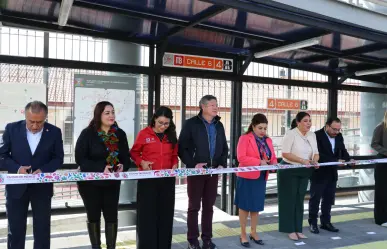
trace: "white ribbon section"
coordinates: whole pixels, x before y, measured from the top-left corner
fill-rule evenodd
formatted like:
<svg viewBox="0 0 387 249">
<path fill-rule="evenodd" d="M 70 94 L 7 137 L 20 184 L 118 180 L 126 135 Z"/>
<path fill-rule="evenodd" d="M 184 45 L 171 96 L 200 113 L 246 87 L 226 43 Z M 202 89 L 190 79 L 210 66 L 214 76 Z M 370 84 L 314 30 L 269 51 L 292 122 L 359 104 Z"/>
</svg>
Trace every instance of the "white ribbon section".
<svg viewBox="0 0 387 249">
<path fill-rule="evenodd" d="M 302 165 L 280 164 L 275 165 L 251 166 L 234 168 L 210 169 L 208 168 L 192 169 L 185 168 L 172 170 L 162 170 L 140 171 L 133 171 L 117 173 L 111 173 L 107 174 L 103 173 L 68 172 L 62 172 L 34 174 L 0 174 L 0 184 L 26 184 L 49 183 L 71 182 L 84 181 L 109 180 L 130 180 L 154 178 L 173 177 L 182 177 L 204 175 L 220 174 L 237 173 L 259 171 L 264 171 L 283 170 L 288 169 L 313 167 L 315 165 Z M 387 158 L 385 159 L 362 160 L 351 162 L 343 162 L 345 163 L 335 162 L 321 163 L 317 166 L 324 167 L 343 165 L 365 165 L 372 164 L 387 163 Z"/>
</svg>

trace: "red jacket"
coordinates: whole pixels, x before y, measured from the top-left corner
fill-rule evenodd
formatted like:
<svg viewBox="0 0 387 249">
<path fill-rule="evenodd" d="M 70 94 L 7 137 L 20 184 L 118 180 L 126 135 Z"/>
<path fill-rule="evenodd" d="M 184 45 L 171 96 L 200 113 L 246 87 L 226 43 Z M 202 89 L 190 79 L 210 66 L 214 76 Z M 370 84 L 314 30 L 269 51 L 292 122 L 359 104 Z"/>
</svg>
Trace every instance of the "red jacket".
<svg viewBox="0 0 387 249">
<path fill-rule="evenodd" d="M 257 166 L 261 166 L 261 160 L 260 156 L 254 135 L 251 133 L 243 135 L 239 138 L 237 148 L 237 158 L 239 163 L 239 167 Z M 267 138 L 266 142 L 271 152 L 271 156 L 270 165 L 277 164 L 277 159 L 274 150 L 271 138 Z M 260 171 L 255 171 L 251 172 L 236 173 L 240 177 L 250 179 L 258 179 L 260 175 Z M 268 174 L 266 174 L 266 181 L 268 177 Z"/>
<path fill-rule="evenodd" d="M 178 164 L 178 147 L 177 143 L 172 149 L 172 144 L 168 140 L 166 136 L 164 136 L 162 143 L 151 127 L 147 127 L 140 131 L 130 151 L 131 157 L 139 168 L 141 170 L 143 169 L 140 165 L 141 161 L 148 161 L 153 162 L 152 167 L 153 170 L 167 169 L 171 169 L 174 165 Z"/>
</svg>

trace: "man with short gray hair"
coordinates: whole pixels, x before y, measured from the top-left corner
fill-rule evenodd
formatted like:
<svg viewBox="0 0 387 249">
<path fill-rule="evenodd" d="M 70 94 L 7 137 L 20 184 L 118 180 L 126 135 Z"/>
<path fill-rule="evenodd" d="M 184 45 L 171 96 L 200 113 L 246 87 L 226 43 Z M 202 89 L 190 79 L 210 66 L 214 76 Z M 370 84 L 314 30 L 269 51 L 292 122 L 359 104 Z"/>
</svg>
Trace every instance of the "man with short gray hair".
<svg viewBox="0 0 387 249">
<path fill-rule="evenodd" d="M 3 142 L 0 146 L 0 167 L 5 168 L 12 174 L 34 174 L 55 172 L 63 163 L 64 154 L 61 130 L 57 127 L 46 122 L 48 112 L 48 108 L 43 102 L 36 101 L 27 104 L 25 108 L 25 120 L 7 124 L 3 137 Z M 8 221 L 8 249 L 25 249 L 25 244 L 26 228 L 28 207 L 31 202 L 33 218 L 34 249 L 50 249 L 50 243 L 51 199 L 53 195 L 53 183 L 44 183 L 42 184 L 18 184 L 6 186 L 6 206 Z"/>
<path fill-rule="evenodd" d="M 199 101 L 200 110 L 199 114 L 191 119 L 187 120 L 181 131 L 179 139 L 179 156 L 187 168 L 201 168 L 205 167 L 212 168 L 219 168 L 227 166 L 228 146 L 224 128 L 218 115 L 218 108 L 216 96 L 206 95 Z M 187 186 L 189 202 L 187 223 L 188 227 L 187 237 L 189 244 L 188 249 L 200 249 L 199 241 L 198 214 L 202 202 L 202 237 L 203 245 L 202 249 L 215 249 L 216 245 L 212 241 L 212 229 L 213 207 L 217 195 L 218 175 L 203 175 L 199 176 L 191 176 L 187 177 Z"/>
</svg>

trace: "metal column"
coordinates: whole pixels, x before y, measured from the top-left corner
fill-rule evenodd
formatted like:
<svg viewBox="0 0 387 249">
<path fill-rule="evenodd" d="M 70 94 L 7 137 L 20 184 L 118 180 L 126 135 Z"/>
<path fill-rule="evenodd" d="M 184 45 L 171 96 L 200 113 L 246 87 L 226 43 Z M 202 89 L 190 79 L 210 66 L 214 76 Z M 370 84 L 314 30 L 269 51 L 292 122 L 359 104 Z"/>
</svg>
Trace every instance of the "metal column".
<svg viewBox="0 0 387 249">
<path fill-rule="evenodd" d="M 49 102 L 48 96 L 49 88 L 48 90 L 49 78 L 49 69 L 48 67 L 44 67 L 43 72 L 43 81 L 46 86 L 46 105 L 48 105 L 48 100 Z M 44 32 L 44 45 L 43 43 L 44 48 L 44 52 L 43 57 L 48 59 L 49 57 L 49 32 Z"/>
<path fill-rule="evenodd" d="M 186 108 L 187 90 L 187 79 L 186 77 L 182 77 L 182 81 L 181 98 L 180 114 L 181 116 L 181 127 L 183 127 L 185 123 L 186 119 Z M 179 182 L 180 186 L 184 182 L 182 178 L 179 178 Z M 181 165 L 182 168 L 183 165 Z M 184 163 L 180 163 L 182 164 Z"/>
<path fill-rule="evenodd" d="M 328 116 L 331 117 L 337 117 L 338 115 L 338 88 L 339 82 L 337 73 L 333 73 L 328 76 L 328 84 L 330 84 L 330 88 L 328 92 Z M 341 49 L 341 35 L 338 33 L 334 33 L 333 36 L 332 44 L 332 48 L 339 50 Z M 330 59 L 329 66 L 331 69 L 337 69 L 339 66 L 339 60 L 340 59 L 336 58 L 331 60 Z"/>
<path fill-rule="evenodd" d="M 231 130 L 230 153 L 230 158 L 229 167 L 237 167 L 237 154 L 236 152 L 238 140 L 241 135 L 241 129 L 242 123 L 241 125 L 242 111 L 242 88 L 243 82 L 238 80 L 232 82 L 232 93 L 231 124 Z M 235 194 L 236 174 L 228 174 L 229 182 L 228 186 L 229 192 L 227 202 L 227 212 L 232 215 L 236 215 L 238 211 L 234 209 L 234 198 Z M 242 66 L 242 62 L 239 58 L 236 62 L 234 73 L 238 75 Z"/>
<path fill-rule="evenodd" d="M 153 115 L 154 109 L 153 110 L 154 105 L 154 101 L 155 81 L 155 75 L 151 74 L 153 75 L 149 75 L 148 86 L 148 124 L 150 123 Z M 149 47 L 149 66 L 152 70 L 153 69 L 155 68 L 155 62 L 154 64 L 155 56 L 155 49 L 153 45 Z"/>
<path fill-rule="evenodd" d="M 285 133 L 287 129 L 291 127 L 292 118 L 290 109 L 289 111 L 288 109 L 286 112 L 286 122 Z M 292 98 L 292 93 L 291 95 L 292 88 L 290 84 L 288 87 L 287 85 L 287 98 L 290 99 Z M 287 73 L 287 79 L 291 80 L 292 78 L 292 69 L 290 68 L 288 68 Z"/>
</svg>

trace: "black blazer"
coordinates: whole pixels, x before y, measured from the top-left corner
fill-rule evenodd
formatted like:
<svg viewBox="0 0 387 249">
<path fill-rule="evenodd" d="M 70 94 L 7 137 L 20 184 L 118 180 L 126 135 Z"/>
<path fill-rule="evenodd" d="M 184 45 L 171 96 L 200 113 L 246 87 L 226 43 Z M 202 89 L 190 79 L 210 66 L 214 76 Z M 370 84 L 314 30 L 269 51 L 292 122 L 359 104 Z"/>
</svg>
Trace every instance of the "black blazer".
<svg viewBox="0 0 387 249">
<path fill-rule="evenodd" d="M 180 133 L 178 145 L 178 153 L 181 160 L 186 166 L 188 168 L 194 168 L 199 163 L 207 163 L 208 167 L 216 168 L 220 165 L 227 168 L 228 146 L 223 124 L 220 121 L 220 117 L 215 117 L 215 127 L 216 131 L 215 138 L 216 145 L 215 146 L 215 154 L 211 161 L 210 151 L 209 138 L 206 126 L 204 122 L 200 117 L 202 112 L 200 111 L 198 115 L 191 118 L 186 121 Z"/>
<path fill-rule="evenodd" d="M 3 144 L 0 143 L 0 167 L 8 169 L 8 173 L 16 174 L 21 166 L 26 166 L 31 165 L 33 171 L 39 169 L 44 173 L 49 173 L 54 172 L 62 166 L 64 158 L 64 153 L 61 129 L 45 122 L 40 141 L 34 154 L 32 155 L 27 138 L 26 120 L 13 123 L 8 124 L 3 135 Z M 6 194 L 7 198 L 21 198 L 26 190 L 27 188 L 27 184 L 6 185 Z M 45 183 L 43 184 L 32 184 L 35 192 L 36 190 L 42 198 L 53 195 L 53 183 Z"/>
<path fill-rule="evenodd" d="M 350 157 L 344 144 L 344 140 L 342 134 L 338 134 L 335 138 L 335 152 L 332 151 L 332 146 L 324 129 L 324 128 L 315 132 L 316 136 L 319 153 L 319 163 L 330 162 L 337 162 L 338 160 L 342 160 L 349 161 Z M 337 166 L 324 166 L 314 171 L 310 179 L 317 182 L 326 179 L 330 178 L 337 182 L 338 179 Z"/>
<path fill-rule="evenodd" d="M 106 166 L 106 159 L 108 156 L 108 152 L 105 145 L 102 140 L 98 135 L 97 131 L 92 128 L 87 127 L 83 130 L 80 135 L 77 141 L 75 149 L 75 162 L 79 165 L 82 172 L 103 172 Z M 122 129 L 118 128 L 117 132 L 117 136 L 119 140 L 119 153 L 118 157 L 121 164 L 123 164 L 123 170 L 126 171 L 129 169 L 130 163 L 130 156 L 128 143 L 127 139 L 126 134 Z M 112 182 L 110 181 L 93 181 L 94 184 L 98 183 L 103 185 L 103 182 Z"/>
</svg>

